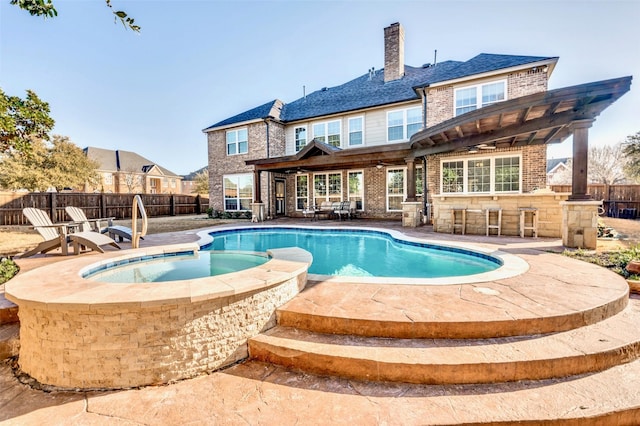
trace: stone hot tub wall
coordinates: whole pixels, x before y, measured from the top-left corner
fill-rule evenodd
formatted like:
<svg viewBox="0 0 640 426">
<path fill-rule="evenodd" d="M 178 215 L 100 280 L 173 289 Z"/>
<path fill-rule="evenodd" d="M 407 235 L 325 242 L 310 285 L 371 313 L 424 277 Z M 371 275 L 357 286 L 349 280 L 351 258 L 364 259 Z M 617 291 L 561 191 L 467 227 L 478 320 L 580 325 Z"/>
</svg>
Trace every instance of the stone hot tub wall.
<svg viewBox="0 0 640 426">
<path fill-rule="evenodd" d="M 306 283 L 307 269 L 311 259 L 308 252 L 294 248 L 271 251 L 273 259 L 260 266 L 242 271 L 209 278 L 161 283 L 129 284 L 108 284 L 82 279 L 78 272 L 98 260 L 97 256 L 79 258 L 36 269 L 15 278 L 6 290 L 8 298 L 19 305 L 21 347 L 19 361 L 22 370 L 40 382 L 62 388 L 122 388 L 165 383 L 192 377 L 233 363 L 247 356 L 247 339 L 275 325 L 275 310 L 300 292 Z M 107 253 L 105 262 L 126 258 L 118 253 Z M 152 254 L 158 248 L 142 249 L 143 254 Z M 168 250 L 182 251 L 186 246 L 180 245 Z"/>
</svg>

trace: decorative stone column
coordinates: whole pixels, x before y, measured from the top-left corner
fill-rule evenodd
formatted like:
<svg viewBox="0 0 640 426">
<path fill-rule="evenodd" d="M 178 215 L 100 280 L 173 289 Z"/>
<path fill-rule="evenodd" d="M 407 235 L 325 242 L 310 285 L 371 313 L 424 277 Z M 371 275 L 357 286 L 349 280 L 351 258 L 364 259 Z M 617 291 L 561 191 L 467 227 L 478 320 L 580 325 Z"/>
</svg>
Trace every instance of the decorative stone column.
<svg viewBox="0 0 640 426">
<path fill-rule="evenodd" d="M 264 216 L 265 208 L 265 204 L 260 202 L 254 202 L 256 203 L 251 203 L 252 218 L 252 222 L 263 222 L 265 219 L 265 214 Z"/>
<path fill-rule="evenodd" d="M 602 201 L 564 201 L 559 203 L 562 207 L 562 237 L 563 245 L 567 247 L 574 248 L 596 249 L 597 243 L 597 232 L 598 208 L 602 205 Z"/>
<path fill-rule="evenodd" d="M 403 209 L 402 220 L 402 227 L 416 227 L 420 224 L 421 216 L 421 202 L 402 202 Z"/>
</svg>

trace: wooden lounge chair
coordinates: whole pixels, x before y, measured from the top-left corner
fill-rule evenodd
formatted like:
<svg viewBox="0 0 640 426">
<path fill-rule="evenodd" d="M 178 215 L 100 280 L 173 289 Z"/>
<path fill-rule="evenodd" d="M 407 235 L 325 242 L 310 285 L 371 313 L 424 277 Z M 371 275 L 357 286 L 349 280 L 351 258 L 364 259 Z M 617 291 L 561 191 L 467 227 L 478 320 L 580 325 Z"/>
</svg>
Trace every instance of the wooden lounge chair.
<svg viewBox="0 0 640 426">
<path fill-rule="evenodd" d="M 83 210 L 74 206 L 65 206 L 65 211 L 74 222 L 80 224 L 80 231 L 95 231 L 103 234 L 108 232 L 108 228 L 112 226 L 114 217 L 93 219 L 88 219 Z"/>
<path fill-rule="evenodd" d="M 33 226 L 40 234 L 44 239 L 37 247 L 22 254 L 21 257 L 26 257 L 31 256 L 37 253 L 45 253 L 61 247 L 62 255 L 68 255 L 68 244 L 72 241 L 75 255 L 79 253 L 82 246 L 101 252 L 105 252 L 100 246 L 107 245 L 111 245 L 119 249 L 121 249 L 114 240 L 102 234 L 90 231 L 78 232 L 71 232 L 80 225 L 73 223 L 63 223 L 53 224 L 47 213 L 42 210 L 34 208 L 24 208 L 23 213 Z"/>
<path fill-rule="evenodd" d="M 87 219 L 86 215 L 82 209 L 72 206 L 67 206 L 65 209 L 67 213 L 72 219 L 75 222 L 80 224 L 80 231 L 96 231 L 102 233 L 109 233 L 109 237 L 115 241 L 117 237 L 118 242 L 122 242 L 125 239 L 132 240 L 132 229 L 125 226 L 117 225 L 113 225 L 113 217 L 96 219 Z M 106 226 L 101 225 L 106 222 Z"/>
</svg>

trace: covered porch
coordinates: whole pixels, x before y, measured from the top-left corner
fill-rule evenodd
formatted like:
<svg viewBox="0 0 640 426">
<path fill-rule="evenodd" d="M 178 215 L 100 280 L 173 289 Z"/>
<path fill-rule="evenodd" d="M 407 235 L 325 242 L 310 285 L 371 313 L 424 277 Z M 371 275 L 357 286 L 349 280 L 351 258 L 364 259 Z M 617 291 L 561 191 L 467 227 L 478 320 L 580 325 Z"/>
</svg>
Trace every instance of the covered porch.
<svg viewBox="0 0 640 426">
<path fill-rule="evenodd" d="M 270 195 L 264 203 L 262 189 L 270 190 L 262 176 L 267 174 L 289 179 L 289 193 L 297 191 L 291 177 L 300 174 L 313 175 L 328 171 L 338 171 L 342 177 L 339 196 L 344 199 L 351 169 L 363 170 L 363 184 L 372 188 L 361 202 L 363 211 L 382 197 L 386 205 L 385 218 L 401 219 L 404 227 L 415 227 L 425 223 L 432 223 L 436 232 L 462 231 L 472 234 L 485 234 L 487 230 L 487 210 L 502 212 L 499 229 L 503 235 L 530 235 L 562 238 L 564 246 L 596 248 L 597 216 L 600 200 L 593 200 L 587 192 L 588 131 L 600 113 L 629 90 L 632 78 L 628 76 L 553 90 L 504 101 L 466 113 L 420 131 L 413 135 L 409 142 L 343 150 L 315 140 L 295 155 L 247 161 L 248 165 L 254 165 L 254 216 L 262 220 L 269 216 L 273 202 Z M 458 172 L 459 187 L 444 184 L 443 173 L 447 156 L 458 156 L 461 164 L 481 158 L 482 153 L 487 158 L 510 155 L 518 155 L 518 181 L 506 188 L 472 187 L 469 175 Z M 573 183 L 570 193 L 555 193 L 546 189 L 546 145 L 564 141 L 573 135 Z M 403 168 L 402 206 L 389 215 L 391 185 L 388 176 L 377 171 Z M 301 216 L 302 206 L 295 196 L 290 196 L 287 216 Z M 466 223 L 459 227 L 454 211 L 464 211 Z M 523 210 L 535 211 L 535 217 L 525 212 L 527 233 L 522 232 Z M 307 196 L 309 207 L 314 204 L 314 196 Z"/>
</svg>

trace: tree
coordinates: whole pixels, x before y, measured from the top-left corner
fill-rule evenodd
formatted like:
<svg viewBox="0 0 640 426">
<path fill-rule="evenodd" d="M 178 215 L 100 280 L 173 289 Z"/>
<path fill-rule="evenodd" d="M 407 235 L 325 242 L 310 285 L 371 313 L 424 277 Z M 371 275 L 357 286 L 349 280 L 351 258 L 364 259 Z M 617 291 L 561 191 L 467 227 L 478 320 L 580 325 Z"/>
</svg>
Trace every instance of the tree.
<svg viewBox="0 0 640 426">
<path fill-rule="evenodd" d="M 128 193 L 132 193 L 137 192 L 136 189 L 142 190 L 141 174 L 134 169 L 130 168 L 119 173 L 126 187 L 127 187 Z"/>
<path fill-rule="evenodd" d="M 623 152 L 626 158 L 624 169 L 628 176 L 629 176 L 637 181 L 640 180 L 640 131 L 633 135 L 628 135 L 623 143 Z"/>
<path fill-rule="evenodd" d="M 28 151 L 31 140 L 34 138 L 49 140 L 48 134 L 54 126 L 55 122 L 49 115 L 50 110 L 48 103 L 44 102 L 31 90 L 27 90 L 27 95 L 25 99 L 14 96 L 7 96 L 4 91 L 0 87 L 0 153 L 4 153 L 10 150 L 16 150 L 20 152 L 24 152 Z"/>
<path fill-rule="evenodd" d="M 198 194 L 209 194 L 209 174 L 208 169 L 204 169 L 197 173 L 194 178 L 195 186 L 192 192 Z"/>
<path fill-rule="evenodd" d="M 10 4 L 15 5 L 28 12 L 33 16 L 41 16 L 45 18 L 52 18 L 58 15 L 58 13 L 51 0 L 11 0 Z M 123 11 L 115 11 L 111 12 L 115 15 L 115 20 L 120 20 L 125 28 L 127 27 L 136 32 L 140 32 L 141 28 L 137 25 L 134 24 L 134 19 L 130 17 Z M 113 7 L 110 0 L 105 0 L 107 6 L 113 10 Z"/>
<path fill-rule="evenodd" d="M 588 178 L 591 183 L 600 183 L 610 185 L 624 183 L 626 180 L 624 169 L 625 158 L 622 143 L 615 144 L 617 145 L 593 146 L 589 147 L 588 160 Z"/>
<path fill-rule="evenodd" d="M 5 153 L 0 156 L 0 187 L 13 190 L 24 189 L 31 191 L 44 191 L 52 187 L 59 191 L 65 188 L 75 188 L 82 187 L 86 183 L 98 185 L 97 162 L 88 158 L 82 150 L 74 144 L 66 137 L 54 135 L 52 144 L 48 143 L 42 139 L 33 138 L 30 144 L 32 149 L 27 153 L 14 150 Z"/>
</svg>

